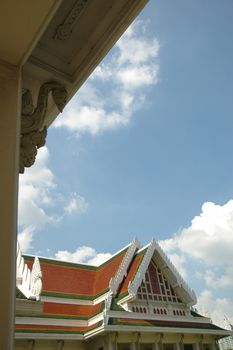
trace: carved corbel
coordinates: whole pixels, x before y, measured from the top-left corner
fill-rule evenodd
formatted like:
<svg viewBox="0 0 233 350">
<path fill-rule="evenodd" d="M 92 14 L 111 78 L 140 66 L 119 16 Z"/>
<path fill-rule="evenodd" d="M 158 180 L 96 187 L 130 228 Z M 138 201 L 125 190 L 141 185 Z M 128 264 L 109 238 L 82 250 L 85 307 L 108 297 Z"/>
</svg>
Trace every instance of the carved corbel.
<svg viewBox="0 0 233 350">
<path fill-rule="evenodd" d="M 163 343 L 164 335 L 165 334 L 161 333 L 159 339 L 158 346 L 159 350 L 163 350 Z"/>
<path fill-rule="evenodd" d="M 64 340 L 57 340 L 57 350 L 63 350 L 64 344 Z"/>
<path fill-rule="evenodd" d="M 47 111 L 48 100 L 48 96 L 51 91 L 52 95 L 55 104 L 61 113 L 66 104 L 67 100 L 67 92 L 64 86 L 57 82 L 53 81 L 50 81 L 45 83 L 40 87 L 37 101 L 37 105 L 34 109 L 32 95 L 29 90 L 24 90 L 22 96 L 21 128 L 20 151 L 20 165 L 19 172 L 24 173 L 25 167 L 29 167 L 34 164 L 36 157 L 38 148 L 39 148 L 45 145 L 46 138 L 47 134 L 47 128 L 44 124 L 45 119 Z"/>
<path fill-rule="evenodd" d="M 32 340 L 28 340 L 28 350 L 34 350 L 35 344 L 35 340 L 34 339 Z"/>
<path fill-rule="evenodd" d="M 180 350 L 184 350 L 184 334 L 182 334 L 181 333 L 179 342 Z"/>
<path fill-rule="evenodd" d="M 204 337 L 202 333 L 200 336 L 200 337 L 198 345 L 199 345 L 199 349 L 202 350 L 203 350 L 203 339 Z"/>
</svg>

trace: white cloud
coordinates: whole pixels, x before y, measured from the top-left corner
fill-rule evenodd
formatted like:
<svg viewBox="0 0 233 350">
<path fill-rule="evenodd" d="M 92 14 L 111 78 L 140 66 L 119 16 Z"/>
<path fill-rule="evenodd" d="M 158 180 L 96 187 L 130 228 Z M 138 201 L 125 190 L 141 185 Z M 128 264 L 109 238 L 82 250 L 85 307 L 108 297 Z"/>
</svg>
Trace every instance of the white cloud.
<svg viewBox="0 0 233 350">
<path fill-rule="evenodd" d="M 230 200 L 229 202 L 222 206 L 209 202 L 204 203 L 202 207 L 202 213 L 194 218 L 190 227 L 183 230 L 177 239 L 178 247 L 183 251 L 192 255 L 192 257 L 200 259 L 210 266 L 217 266 L 228 265 L 232 261 L 233 251 L 233 200 Z"/>
<path fill-rule="evenodd" d="M 29 248 L 30 250 L 31 246 L 33 238 L 33 234 L 35 229 L 34 226 L 27 226 L 22 232 L 18 234 L 18 239 L 21 250 L 21 251 L 26 252 Z"/>
<path fill-rule="evenodd" d="M 127 67 L 122 69 L 117 72 L 117 77 L 124 87 L 124 89 L 129 91 L 133 88 L 140 88 L 145 85 L 150 85 L 157 82 L 157 71 L 151 67 L 150 67 L 146 65 L 142 65 L 144 66 L 136 67 Z"/>
<path fill-rule="evenodd" d="M 211 317 L 216 324 L 221 324 L 225 314 L 233 320 L 233 312 L 229 313 L 233 308 L 233 301 L 226 298 L 219 298 L 215 299 L 212 292 L 221 289 L 227 288 L 233 286 L 233 268 L 232 264 L 233 250 L 233 199 L 223 205 L 219 205 L 209 202 L 203 204 L 201 213 L 193 218 L 190 226 L 182 230 L 171 238 L 160 242 L 162 247 L 170 257 L 175 256 L 178 261 L 173 261 L 176 266 L 181 262 L 181 270 L 184 262 L 193 266 L 198 265 L 198 270 L 195 274 L 196 279 L 200 279 L 204 282 L 207 289 L 202 292 L 198 298 L 201 311 L 208 310 Z"/>
<path fill-rule="evenodd" d="M 22 231 L 18 236 L 21 248 L 24 252 L 31 248 L 35 230 L 40 229 L 46 224 L 54 220 L 53 216 L 47 215 L 42 205 L 50 202 L 50 190 L 55 187 L 53 172 L 48 168 L 47 164 L 49 156 L 48 148 L 44 147 L 39 149 L 35 164 L 30 168 L 25 168 L 25 173 L 19 176 L 19 185 L 18 220 L 19 226 Z"/>
<path fill-rule="evenodd" d="M 224 298 L 214 298 L 213 293 L 209 290 L 204 290 L 200 295 L 198 301 L 197 307 L 200 312 L 205 313 L 206 310 L 210 317 L 211 317 L 213 322 L 221 327 L 224 327 L 224 319 L 226 315 L 227 317 L 232 324 L 233 322 L 233 303 L 230 299 Z"/>
<path fill-rule="evenodd" d="M 159 44 L 157 39 L 149 37 L 145 34 L 147 22 L 137 21 L 131 26 L 117 43 L 108 58 L 100 65 L 96 69 L 88 81 L 83 86 L 65 109 L 62 115 L 59 116 L 53 125 L 55 127 L 64 127 L 78 135 L 87 132 L 93 135 L 109 130 L 127 125 L 132 117 L 134 112 L 142 106 L 145 101 L 145 87 L 158 83 L 158 74 L 159 68 L 157 60 L 159 49 Z"/>
<path fill-rule="evenodd" d="M 210 267 L 216 269 L 216 271 L 224 268 L 225 272 L 222 278 L 216 278 L 213 271 L 205 276 L 207 283 L 210 286 L 212 280 L 219 281 L 218 287 L 229 285 L 233 283 L 232 263 L 233 249 L 233 200 L 231 200 L 223 205 L 219 205 L 209 202 L 203 204 L 201 213 L 193 219 L 190 226 L 182 230 L 172 238 L 161 243 L 165 250 L 171 253 L 175 251 L 186 255 L 187 257 L 197 259 L 207 265 L 207 270 L 210 271 Z"/>
<path fill-rule="evenodd" d="M 159 50 L 159 41 L 155 38 L 147 37 L 145 34 L 148 26 L 148 22 L 140 20 L 134 22 L 117 43 L 116 45 L 119 49 L 119 56 L 118 60 L 120 65 L 122 65 L 127 62 L 131 64 L 136 66 L 140 64 L 147 63 L 157 57 Z"/>
<path fill-rule="evenodd" d="M 171 253 L 173 254 L 169 254 L 169 257 L 171 261 L 174 265 L 178 271 L 182 276 L 185 280 L 187 276 L 187 271 L 185 267 L 185 264 L 186 260 L 184 256 L 185 255 L 180 255 L 176 253 Z"/>
<path fill-rule="evenodd" d="M 222 288 L 226 287 L 231 286 L 233 285 L 233 268 L 231 267 L 230 267 L 226 269 L 226 272 L 228 273 L 222 274 L 223 273 L 220 274 L 208 269 L 203 272 L 200 272 L 200 271 L 196 273 L 196 277 L 204 280 L 207 287 L 215 289 L 216 288 Z"/>
<path fill-rule="evenodd" d="M 20 175 L 19 180 L 19 194 L 18 215 L 19 233 L 18 237 L 21 249 L 24 253 L 33 247 L 33 239 L 35 232 L 42 229 L 46 225 L 58 222 L 58 221 L 64 217 L 64 214 L 70 214 L 74 212 L 79 214 L 84 213 L 87 209 L 87 203 L 84 197 L 74 193 L 69 200 L 66 197 L 59 194 L 57 188 L 55 181 L 55 177 L 48 165 L 49 157 L 49 150 L 45 147 L 41 147 L 38 152 L 35 164 L 31 167 L 26 169 L 24 174 Z M 66 202 L 64 212 L 58 213 L 56 211 L 51 214 L 48 213 L 48 206 L 53 208 L 53 203 L 56 202 L 58 197 L 61 205 Z"/>
<path fill-rule="evenodd" d="M 99 265 L 113 256 L 109 253 L 97 253 L 95 249 L 85 246 L 84 246 L 77 248 L 74 252 L 70 252 L 66 250 L 60 251 L 59 251 L 55 254 L 55 258 L 65 261 L 67 261 L 77 263 L 83 263 L 97 266 Z"/>
<path fill-rule="evenodd" d="M 70 199 L 68 204 L 67 205 L 64 209 L 65 212 L 69 214 L 78 213 L 78 214 L 85 213 L 87 209 L 88 205 L 88 204 L 85 198 L 75 193 L 74 193 Z"/>
</svg>

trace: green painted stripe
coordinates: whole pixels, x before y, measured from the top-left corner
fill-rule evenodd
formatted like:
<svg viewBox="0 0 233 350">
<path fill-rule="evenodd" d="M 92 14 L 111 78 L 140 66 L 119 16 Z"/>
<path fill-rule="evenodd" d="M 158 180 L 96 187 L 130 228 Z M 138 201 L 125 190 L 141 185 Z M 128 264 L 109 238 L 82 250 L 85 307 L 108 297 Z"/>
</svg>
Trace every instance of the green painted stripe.
<svg viewBox="0 0 233 350">
<path fill-rule="evenodd" d="M 160 327 L 180 328 L 184 328 L 203 329 L 215 329 L 221 330 L 221 328 L 218 328 L 218 327 L 211 324 L 202 325 L 198 324 L 192 325 L 185 324 L 187 325 L 171 324 L 173 323 L 167 324 L 160 323 L 154 322 L 145 321 L 148 322 L 146 324 L 142 322 L 136 322 L 130 321 L 128 322 L 124 321 L 120 321 L 117 319 L 112 318 L 110 319 L 109 320 L 109 324 L 114 325 L 119 325 L 136 326 L 153 327 L 157 327 L 162 328 Z"/>
<path fill-rule="evenodd" d="M 78 268 L 84 270 L 91 270 L 96 271 L 102 269 L 103 267 L 111 262 L 127 251 L 128 247 L 127 248 L 103 263 L 99 266 L 87 265 L 85 264 L 75 263 L 64 261 L 54 259 L 50 259 L 43 257 L 39 257 L 40 262 L 52 265 L 59 266 L 71 267 Z M 34 256 L 23 255 L 24 259 L 30 261 L 34 261 Z"/>
<path fill-rule="evenodd" d="M 52 265 L 59 266 L 71 267 L 78 268 L 84 270 L 91 270 L 95 271 L 97 270 L 97 266 L 78 264 L 80 263 L 74 263 L 58 260 L 54 260 L 42 257 L 39 257 L 40 262 Z M 34 257 L 25 255 L 23 255 L 23 256 L 25 260 L 34 261 Z"/>
<path fill-rule="evenodd" d="M 46 329 L 45 330 L 39 329 L 15 329 L 15 332 L 20 333 L 50 333 L 55 334 L 53 333 L 64 334 L 84 334 L 84 333 L 95 329 L 101 326 L 102 324 L 102 322 L 99 322 L 93 327 L 88 328 L 84 330 L 60 330 L 56 329 L 52 330 Z"/>
<path fill-rule="evenodd" d="M 46 314 L 40 315 L 42 314 L 34 314 L 32 315 L 28 314 L 18 315 L 18 317 L 26 317 L 34 319 L 33 318 L 35 317 L 43 319 L 65 319 L 82 320 L 88 320 L 100 314 L 101 312 L 93 315 L 85 316 L 78 316 L 55 314 Z"/>
<path fill-rule="evenodd" d="M 52 297 L 65 298 L 74 299 L 89 300 L 93 300 L 108 292 L 109 290 L 109 288 L 108 288 L 93 296 L 88 295 L 72 294 L 71 294 L 56 292 L 42 291 L 41 295 L 44 296 Z"/>
</svg>

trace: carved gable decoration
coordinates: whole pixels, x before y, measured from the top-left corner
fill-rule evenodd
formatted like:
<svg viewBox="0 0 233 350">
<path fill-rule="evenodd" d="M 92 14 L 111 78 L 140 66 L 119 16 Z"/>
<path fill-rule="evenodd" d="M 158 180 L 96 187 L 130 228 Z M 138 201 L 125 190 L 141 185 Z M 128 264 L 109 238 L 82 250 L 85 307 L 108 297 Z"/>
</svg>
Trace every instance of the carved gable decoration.
<svg viewBox="0 0 233 350">
<path fill-rule="evenodd" d="M 153 301 L 170 302 L 168 303 L 174 302 L 176 303 L 181 301 L 168 281 L 160 269 L 152 259 L 145 274 L 145 278 L 142 282 L 138 289 L 137 295 L 137 299 L 148 301 Z"/>
</svg>

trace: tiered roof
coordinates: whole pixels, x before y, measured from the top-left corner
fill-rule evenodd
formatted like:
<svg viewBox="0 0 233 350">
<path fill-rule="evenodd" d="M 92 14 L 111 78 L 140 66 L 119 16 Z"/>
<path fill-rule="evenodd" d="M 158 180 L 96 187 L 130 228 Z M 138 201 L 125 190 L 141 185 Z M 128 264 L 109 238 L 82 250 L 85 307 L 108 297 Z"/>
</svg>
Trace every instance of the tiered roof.
<svg viewBox="0 0 233 350">
<path fill-rule="evenodd" d="M 39 258 L 42 275 L 42 289 L 39 300 L 19 299 L 21 310 L 17 312 L 16 323 L 16 337 L 51 337 L 57 334 L 72 338 L 83 339 L 99 332 L 109 331 L 134 330 L 157 332 L 188 332 L 214 334 L 218 337 L 228 335 L 229 331 L 224 330 L 212 324 L 210 320 L 195 313 L 190 309 L 190 305 L 195 304 L 196 298 L 194 292 L 190 289 L 154 240 L 149 245 L 140 249 L 138 241 L 134 241 L 100 266 L 70 263 L 53 259 Z M 28 268 L 32 269 L 34 257 L 30 256 L 24 256 L 24 260 Z M 152 286 L 147 286 L 149 278 Z M 164 283 L 164 288 L 159 284 Z"/>
</svg>

